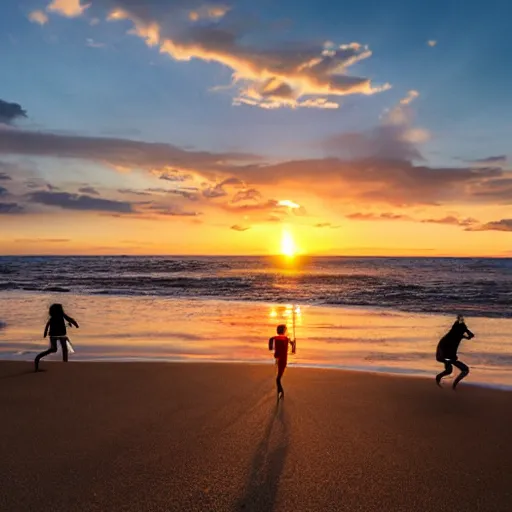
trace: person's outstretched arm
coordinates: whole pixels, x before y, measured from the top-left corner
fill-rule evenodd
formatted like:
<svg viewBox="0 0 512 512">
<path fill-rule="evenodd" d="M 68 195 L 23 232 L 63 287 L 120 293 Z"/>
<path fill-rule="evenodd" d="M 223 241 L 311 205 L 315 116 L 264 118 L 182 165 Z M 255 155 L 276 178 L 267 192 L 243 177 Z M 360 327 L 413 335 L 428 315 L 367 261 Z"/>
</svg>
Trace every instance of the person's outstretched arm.
<svg viewBox="0 0 512 512">
<path fill-rule="evenodd" d="M 44 338 L 46 338 L 48 334 L 48 332 L 50 325 L 50 321 L 49 319 L 45 327 L 44 332 Z"/>
<path fill-rule="evenodd" d="M 74 327 L 79 328 L 79 326 L 77 322 L 71 317 L 67 316 L 69 315 L 64 315 L 65 320 L 70 324 L 76 326 Z"/>
<path fill-rule="evenodd" d="M 472 339 L 475 335 L 470 331 L 465 323 L 464 324 L 464 338 L 468 339 Z"/>
<path fill-rule="evenodd" d="M 466 328 L 465 334 L 466 334 L 467 339 L 471 339 L 475 337 L 474 333 L 473 333 L 468 329 Z"/>
</svg>

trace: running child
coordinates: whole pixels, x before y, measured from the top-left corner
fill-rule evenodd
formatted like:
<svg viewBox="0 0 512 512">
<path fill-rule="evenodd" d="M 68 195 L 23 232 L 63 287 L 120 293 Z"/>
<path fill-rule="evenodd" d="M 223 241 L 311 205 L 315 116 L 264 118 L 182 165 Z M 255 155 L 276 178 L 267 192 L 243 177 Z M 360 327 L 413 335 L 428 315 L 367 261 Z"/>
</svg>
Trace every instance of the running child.
<svg viewBox="0 0 512 512">
<path fill-rule="evenodd" d="M 461 372 L 453 382 L 453 389 L 455 390 L 459 382 L 469 374 L 469 368 L 462 362 L 458 360 L 457 352 L 460 342 L 464 339 L 472 339 L 475 335 L 467 328 L 463 315 L 458 315 L 457 319 L 450 330 L 439 342 L 436 353 L 436 360 L 445 365 L 445 370 L 436 376 L 436 383 L 441 387 L 441 379 L 446 376 L 451 374 L 453 370 L 453 366 L 456 366 Z"/>
<path fill-rule="evenodd" d="M 276 379 L 278 400 L 284 398 L 284 390 L 281 383 L 281 379 L 287 366 L 287 361 L 289 346 L 292 345 L 292 353 L 295 353 L 295 340 L 292 341 L 287 335 L 287 327 L 285 324 L 277 325 L 277 336 L 271 337 L 269 340 L 269 350 L 274 350 L 274 356 L 276 360 L 277 370 L 277 375 Z"/>
<path fill-rule="evenodd" d="M 35 371 L 39 371 L 39 363 L 42 358 L 52 353 L 57 353 L 57 342 L 60 342 L 64 362 L 68 362 L 68 351 L 67 344 L 68 340 L 66 326 L 66 322 L 68 322 L 69 327 L 74 326 L 79 329 L 78 323 L 72 318 L 65 314 L 62 304 L 53 304 L 49 309 L 49 319 L 45 327 L 44 336 L 46 338 L 49 332 L 50 338 L 50 348 L 47 350 L 37 355 L 35 359 Z"/>
</svg>

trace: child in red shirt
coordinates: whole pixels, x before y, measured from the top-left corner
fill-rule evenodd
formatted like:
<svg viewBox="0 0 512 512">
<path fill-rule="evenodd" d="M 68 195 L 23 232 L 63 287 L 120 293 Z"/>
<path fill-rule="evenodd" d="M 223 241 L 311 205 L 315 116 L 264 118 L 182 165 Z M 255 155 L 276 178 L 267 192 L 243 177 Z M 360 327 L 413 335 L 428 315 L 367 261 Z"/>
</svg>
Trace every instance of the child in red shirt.
<svg viewBox="0 0 512 512">
<path fill-rule="evenodd" d="M 274 355 L 278 369 L 276 381 L 277 386 L 278 400 L 284 398 L 284 390 L 281 383 L 281 378 L 283 375 L 287 365 L 287 358 L 290 343 L 292 346 L 292 353 L 295 353 L 295 340 L 291 340 L 286 336 L 287 330 L 287 326 L 283 324 L 277 326 L 277 336 L 271 337 L 269 340 L 269 350 L 274 350 Z"/>
</svg>

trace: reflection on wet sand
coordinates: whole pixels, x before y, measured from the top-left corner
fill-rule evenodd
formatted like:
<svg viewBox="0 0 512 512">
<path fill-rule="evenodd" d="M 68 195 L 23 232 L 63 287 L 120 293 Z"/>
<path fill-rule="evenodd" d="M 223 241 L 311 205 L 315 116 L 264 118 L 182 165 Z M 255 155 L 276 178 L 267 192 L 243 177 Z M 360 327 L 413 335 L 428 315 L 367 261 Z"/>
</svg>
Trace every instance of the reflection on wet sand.
<svg viewBox="0 0 512 512">
<path fill-rule="evenodd" d="M 81 319 L 81 330 L 72 333 L 76 353 L 72 360 L 110 359 L 117 360 L 241 361 L 273 364 L 268 348 L 268 337 L 274 333 L 277 324 L 286 323 L 291 335 L 294 321 L 297 340 L 297 354 L 290 357 L 289 365 L 318 365 L 326 367 L 343 367 L 434 375 L 438 368 L 435 358 L 435 347 L 452 317 L 394 312 L 389 310 L 319 307 L 302 304 L 273 304 L 193 299 L 174 299 L 147 297 L 99 297 L 67 295 L 65 305 L 69 314 Z M 55 301 L 56 294 L 0 294 L 0 309 L 6 326 L 0 332 L 0 358 L 30 360 L 48 344 L 42 337 L 46 306 Z M 512 382 L 507 369 L 512 362 L 512 342 L 507 335 L 512 329 L 512 319 L 471 318 L 471 325 L 476 333 L 485 333 L 485 344 L 476 339 L 462 344 L 461 351 L 472 370 L 472 381 Z"/>
</svg>

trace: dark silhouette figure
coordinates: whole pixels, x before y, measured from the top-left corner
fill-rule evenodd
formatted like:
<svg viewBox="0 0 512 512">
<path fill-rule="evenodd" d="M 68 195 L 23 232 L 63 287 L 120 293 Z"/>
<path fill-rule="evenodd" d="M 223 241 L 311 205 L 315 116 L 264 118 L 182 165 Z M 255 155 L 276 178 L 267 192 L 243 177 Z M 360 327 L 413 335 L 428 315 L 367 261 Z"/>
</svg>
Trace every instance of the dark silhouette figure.
<svg viewBox="0 0 512 512">
<path fill-rule="evenodd" d="M 438 362 L 444 363 L 446 369 L 436 376 L 436 382 L 440 387 L 442 378 L 451 374 L 453 370 L 453 366 L 456 366 L 461 372 L 453 382 L 453 389 L 455 390 L 459 382 L 469 374 L 469 367 L 462 362 L 458 360 L 457 352 L 460 342 L 464 339 L 471 339 L 475 336 L 468 328 L 465 323 L 464 319 L 462 315 L 458 315 L 457 319 L 450 330 L 439 342 L 437 347 L 436 358 Z"/>
<path fill-rule="evenodd" d="M 271 337 L 269 340 L 269 350 L 274 350 L 274 356 L 276 360 L 277 368 L 277 375 L 276 379 L 278 399 L 284 398 L 284 390 L 281 383 L 281 379 L 287 366 L 287 361 L 289 346 L 291 343 L 292 347 L 295 345 L 295 340 L 291 341 L 286 335 L 287 331 L 287 326 L 283 324 L 277 326 L 277 336 Z"/>
<path fill-rule="evenodd" d="M 45 327 L 44 334 L 45 339 L 50 334 L 50 348 L 47 350 L 37 355 L 35 359 L 35 371 L 39 371 L 39 363 L 42 358 L 52 353 L 57 353 L 57 342 L 60 342 L 62 350 L 63 359 L 64 363 L 68 361 L 67 334 L 66 321 L 70 327 L 74 326 L 79 329 L 78 323 L 72 318 L 65 314 L 62 304 L 53 304 L 49 309 L 49 319 Z"/>
</svg>

